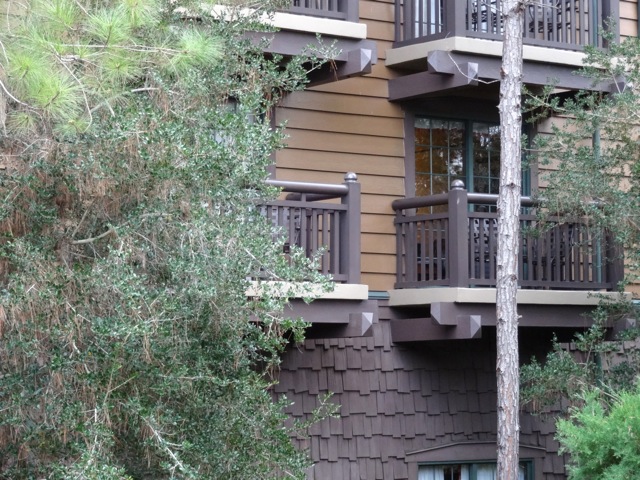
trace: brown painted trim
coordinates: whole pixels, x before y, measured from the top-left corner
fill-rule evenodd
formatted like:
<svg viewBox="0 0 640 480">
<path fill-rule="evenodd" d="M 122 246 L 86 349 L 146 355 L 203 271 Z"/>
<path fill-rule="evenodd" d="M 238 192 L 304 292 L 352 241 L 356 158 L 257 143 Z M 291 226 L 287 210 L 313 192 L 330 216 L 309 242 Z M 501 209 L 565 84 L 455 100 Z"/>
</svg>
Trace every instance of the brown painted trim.
<svg viewBox="0 0 640 480">
<path fill-rule="evenodd" d="M 478 65 L 475 63 L 466 63 L 459 65 L 460 71 L 451 74 L 436 72 L 423 72 L 405 76 L 394 79 L 389 82 L 389 101 L 405 100 L 409 100 L 433 93 L 449 92 L 464 87 L 473 86 L 477 85 L 477 77 Z"/>
<path fill-rule="evenodd" d="M 463 339 L 480 338 L 480 326 L 495 326 L 497 322 L 495 304 L 460 304 L 452 302 L 441 302 L 436 304 L 432 304 L 428 310 L 426 306 L 419 310 L 413 309 L 414 314 L 420 311 L 424 316 L 427 312 L 432 316 L 426 317 L 392 319 L 391 324 L 392 340 L 397 343 L 408 342 L 436 341 L 452 339 Z M 566 305 L 536 305 L 524 304 L 518 306 L 518 312 L 520 316 L 519 327 L 555 328 L 588 328 L 592 322 L 587 315 L 596 308 L 592 306 Z M 400 307 L 391 310 L 402 310 Z"/>
<path fill-rule="evenodd" d="M 481 338 L 481 317 L 474 315 L 468 315 L 466 316 L 455 316 L 454 321 L 443 325 L 436 325 L 433 318 L 419 318 L 400 320 L 391 320 L 390 324 L 392 339 L 395 343 L 431 341 L 476 339 Z"/>
<path fill-rule="evenodd" d="M 284 312 L 285 317 L 294 319 L 301 318 L 311 325 L 306 334 L 306 338 L 336 338 L 372 336 L 372 325 L 378 322 L 378 302 L 373 300 L 354 301 L 350 300 L 317 300 L 311 303 L 306 303 L 302 300 L 292 300 Z"/>
<path fill-rule="evenodd" d="M 415 119 L 416 115 L 411 111 L 405 111 L 404 121 L 405 141 L 404 145 L 405 149 L 405 181 L 406 197 L 415 197 L 415 183 L 416 179 L 415 172 Z"/>
<path fill-rule="evenodd" d="M 544 64 L 525 61 L 523 67 L 523 83 L 532 86 L 541 86 L 553 84 L 560 88 L 608 91 L 612 88 L 609 84 L 600 84 L 594 87 L 590 79 L 573 74 L 577 68 L 569 66 Z M 426 74 L 428 72 L 420 72 L 389 80 L 390 101 L 397 101 L 410 100 L 436 92 L 438 87 L 443 91 L 462 86 L 452 81 L 448 83 Z M 495 81 L 500 80 L 501 58 L 484 57 L 479 55 L 448 52 L 431 52 L 430 56 L 437 54 L 449 56 L 454 65 L 460 66 L 477 64 L 477 78 L 486 81 Z M 468 82 L 471 86 L 474 82 Z"/>
<path fill-rule="evenodd" d="M 319 58 L 324 58 L 322 49 L 330 47 L 331 51 L 339 52 L 337 56 L 331 60 L 337 62 L 348 62 L 351 51 L 366 50 L 370 51 L 370 64 L 377 64 L 377 43 L 371 40 L 343 38 L 322 37 L 319 42 L 314 33 L 283 31 L 276 32 L 248 32 L 244 35 L 256 45 L 262 45 L 266 40 L 268 44 L 263 49 L 265 53 L 277 54 L 287 56 L 295 56 L 311 50 L 318 49 L 315 53 L 319 55 Z"/>
</svg>

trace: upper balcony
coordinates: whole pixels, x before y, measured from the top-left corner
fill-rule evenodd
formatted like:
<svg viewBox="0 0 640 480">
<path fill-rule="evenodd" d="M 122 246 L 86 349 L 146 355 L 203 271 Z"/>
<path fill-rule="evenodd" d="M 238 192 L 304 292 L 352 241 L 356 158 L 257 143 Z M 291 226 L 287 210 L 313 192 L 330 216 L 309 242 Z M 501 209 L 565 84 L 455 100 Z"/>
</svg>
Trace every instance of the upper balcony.
<svg viewBox="0 0 640 480">
<path fill-rule="evenodd" d="M 392 337 L 395 342 L 407 342 L 479 338 L 483 327 L 495 327 L 497 323 L 496 308 L 496 263 L 498 236 L 496 207 L 497 195 L 468 193 L 459 180 L 449 193 L 396 200 L 392 205 L 396 212 L 397 246 L 397 276 L 396 289 L 390 292 L 389 306 L 405 309 L 404 317 L 392 321 Z M 585 315 L 594 309 L 604 298 L 619 299 L 618 286 L 624 275 L 622 251 L 609 234 L 586 221 L 577 220 L 567 221 L 551 216 L 541 220 L 534 212 L 536 205 L 529 197 L 521 199 L 520 242 L 518 253 L 518 279 L 520 287 L 517 294 L 519 325 L 524 327 L 585 328 L 591 323 Z M 611 324 L 616 328 L 625 326 Z"/>
<path fill-rule="evenodd" d="M 281 55 L 286 58 L 299 55 L 307 56 L 311 53 L 319 59 L 326 60 L 325 64 L 311 72 L 308 78 L 310 86 L 317 85 L 355 76 L 363 75 L 371 72 L 372 67 L 377 61 L 377 47 L 375 42 L 367 39 L 367 25 L 359 21 L 358 0 L 291 0 L 288 8 L 263 19 L 266 23 L 276 27 L 277 32 L 255 32 L 246 34 L 264 47 L 265 53 Z"/>
<path fill-rule="evenodd" d="M 357 23 L 359 19 L 358 7 L 359 1 L 339 0 L 292 0 L 292 5 L 288 10 L 289 12 L 299 14 L 325 18 L 337 19 Z"/>
<path fill-rule="evenodd" d="M 294 247 L 301 249 L 308 258 L 317 258 L 320 272 L 331 277 L 335 283 L 333 292 L 321 295 L 311 305 L 299 298 L 291 300 L 285 314 L 295 318 L 301 317 L 311 325 L 306 334 L 308 338 L 316 336 L 327 338 L 367 336 L 372 334 L 371 326 L 377 321 L 377 307 L 368 297 L 368 287 L 360 284 L 360 218 L 361 214 L 360 186 L 354 173 L 346 173 L 344 184 L 331 184 L 270 180 L 266 183 L 281 189 L 286 196 L 261 206 L 261 213 L 279 227 L 281 234 L 274 240 L 282 244 L 284 255 L 288 255 Z"/>
<path fill-rule="evenodd" d="M 318 257 L 320 271 L 338 283 L 358 284 L 360 280 L 360 185 L 355 174 L 347 173 L 343 184 L 331 184 L 268 180 L 268 184 L 280 188 L 288 194 L 285 198 L 272 201 L 261 207 L 261 213 L 282 229 L 282 237 L 277 240 L 282 242 L 284 254 L 289 253 L 292 246 L 302 249 L 308 258 Z"/>
<path fill-rule="evenodd" d="M 461 288 L 480 287 L 496 287 L 496 260 L 498 236 L 496 207 L 497 195 L 470 193 L 457 180 L 448 194 L 394 200 L 393 207 L 396 212 L 397 246 L 397 277 L 396 288 L 453 287 Z M 520 216 L 520 243 L 518 261 L 519 284 L 522 289 L 561 290 L 615 291 L 623 277 L 623 262 L 620 249 L 608 233 L 584 221 L 567 221 L 551 216 L 541 221 L 534 212 L 535 204 L 529 197 L 522 197 L 523 212 Z"/>
<path fill-rule="evenodd" d="M 502 0 L 396 0 L 395 7 L 396 46 L 413 43 L 428 42 L 453 37 L 499 40 L 503 38 Z M 571 50 L 581 50 L 587 45 L 605 47 L 599 33 L 608 18 L 617 19 L 618 9 L 618 0 L 539 0 L 526 5 L 524 15 L 523 44 Z"/>
<path fill-rule="evenodd" d="M 447 90 L 473 87 L 476 95 L 485 99 L 488 93 L 478 87 L 500 81 L 503 29 L 502 11 L 504 0 L 395 0 L 395 44 L 386 54 L 386 66 L 416 73 L 390 80 L 390 100 L 403 101 L 436 94 L 441 95 Z M 607 48 L 601 34 L 609 18 L 613 19 L 614 38 L 619 37 L 619 0 L 538 0 L 525 5 L 523 36 L 523 82 L 530 86 L 555 85 L 559 88 L 572 90 L 596 88 L 607 91 L 611 85 L 593 86 L 589 80 L 572 73 L 583 65 L 585 45 Z"/>
</svg>

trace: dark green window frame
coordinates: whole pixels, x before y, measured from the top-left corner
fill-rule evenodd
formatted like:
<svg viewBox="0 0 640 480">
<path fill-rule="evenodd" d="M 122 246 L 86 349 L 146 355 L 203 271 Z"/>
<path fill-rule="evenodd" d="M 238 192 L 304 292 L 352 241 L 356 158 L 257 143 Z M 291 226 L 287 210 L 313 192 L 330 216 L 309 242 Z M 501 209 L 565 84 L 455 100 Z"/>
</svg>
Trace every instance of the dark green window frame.
<svg viewBox="0 0 640 480">
<path fill-rule="evenodd" d="M 453 180 L 462 179 L 468 192 L 498 194 L 500 157 L 499 126 L 497 122 L 469 119 L 461 119 L 422 115 L 416 115 L 414 121 L 414 154 L 415 196 L 430 195 L 447 192 Z M 529 195 L 531 190 L 530 172 L 529 168 L 523 168 L 522 195 Z"/>
</svg>

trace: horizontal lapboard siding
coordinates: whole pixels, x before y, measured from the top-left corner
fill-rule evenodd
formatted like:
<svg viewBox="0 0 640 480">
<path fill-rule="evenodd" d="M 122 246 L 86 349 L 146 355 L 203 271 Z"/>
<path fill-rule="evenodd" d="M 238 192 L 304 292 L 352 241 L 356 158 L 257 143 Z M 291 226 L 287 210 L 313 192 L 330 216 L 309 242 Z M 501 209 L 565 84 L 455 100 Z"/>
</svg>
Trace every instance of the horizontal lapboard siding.
<svg viewBox="0 0 640 480">
<path fill-rule="evenodd" d="M 621 36 L 637 36 L 638 34 L 637 1 L 630 1 L 620 0 L 620 28 Z"/>
<path fill-rule="evenodd" d="M 368 284 L 371 290 L 386 290 L 392 288 L 395 278 L 395 235 L 391 205 L 393 200 L 404 196 L 404 134 L 403 113 L 400 107 L 388 101 L 388 80 L 401 74 L 386 68 L 384 62 L 387 50 L 392 47 L 394 36 L 394 0 L 360 0 L 360 20 L 368 25 L 368 38 L 377 42 L 378 63 L 374 65 L 371 74 L 315 87 L 303 92 L 297 92 L 285 98 L 276 113 L 277 122 L 287 122 L 288 148 L 277 154 L 278 178 L 303 181 L 342 182 L 344 173 L 348 171 L 356 172 L 362 185 L 362 282 Z M 622 35 L 637 35 L 637 1 L 620 0 L 620 29 Z"/>
<path fill-rule="evenodd" d="M 404 196 L 404 136 L 403 113 L 400 107 L 388 101 L 388 79 L 398 75 L 384 67 L 385 51 L 390 48 L 394 37 L 393 12 L 393 1 L 362 0 L 360 4 L 360 18 L 368 26 L 368 38 L 378 42 L 378 62 L 367 76 L 353 78 L 316 87 L 289 95 L 276 112 L 276 120 L 287 124 L 287 148 L 277 154 L 277 178 L 288 180 L 341 183 L 345 172 L 355 171 L 362 186 L 361 248 L 362 252 L 362 282 L 368 284 L 371 290 L 387 290 L 393 287 L 395 279 L 395 234 L 391 204 L 393 200 Z"/>
</svg>

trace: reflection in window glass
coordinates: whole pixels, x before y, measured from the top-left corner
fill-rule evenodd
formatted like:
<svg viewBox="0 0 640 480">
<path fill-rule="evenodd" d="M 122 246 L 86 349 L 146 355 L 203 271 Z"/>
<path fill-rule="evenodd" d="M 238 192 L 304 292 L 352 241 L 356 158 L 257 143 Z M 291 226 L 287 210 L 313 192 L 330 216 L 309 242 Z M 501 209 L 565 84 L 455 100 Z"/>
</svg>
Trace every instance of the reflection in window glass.
<svg viewBox="0 0 640 480">
<path fill-rule="evenodd" d="M 499 125 L 489 123 L 446 120 L 427 118 L 417 118 L 415 125 L 415 152 L 416 196 L 425 196 L 448 192 L 452 181 L 456 179 L 463 180 L 468 191 L 482 193 L 498 193 L 500 166 L 500 130 Z"/>
<path fill-rule="evenodd" d="M 500 162 L 500 129 L 498 125 L 474 122 L 472 125 L 472 156 L 471 161 L 473 174 L 469 180 L 472 185 L 469 185 L 471 191 L 482 193 L 490 193 L 497 194 L 499 190 Z"/>
<path fill-rule="evenodd" d="M 464 122 L 447 120 L 441 120 L 425 118 L 416 119 L 415 138 L 416 196 L 424 196 L 448 192 L 451 181 L 457 178 L 463 179 L 464 170 L 465 126 Z"/>
</svg>

